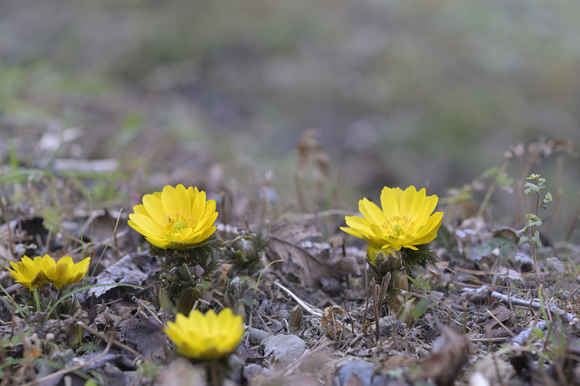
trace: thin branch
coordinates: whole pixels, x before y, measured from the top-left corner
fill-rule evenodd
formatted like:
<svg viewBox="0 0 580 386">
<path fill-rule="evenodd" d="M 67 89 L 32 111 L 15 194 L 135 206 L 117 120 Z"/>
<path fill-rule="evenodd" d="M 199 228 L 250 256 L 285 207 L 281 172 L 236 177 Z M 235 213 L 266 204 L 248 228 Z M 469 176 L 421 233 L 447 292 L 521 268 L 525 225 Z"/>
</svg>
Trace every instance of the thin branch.
<svg viewBox="0 0 580 386">
<path fill-rule="evenodd" d="M 303 301 L 293 293 L 287 288 L 278 282 L 274 280 L 273 284 L 275 284 L 289 295 L 302 307 L 309 313 L 316 316 L 322 317 L 322 311 L 315 307 L 310 305 Z"/>
<path fill-rule="evenodd" d="M 94 335 L 117 346 L 130 352 L 137 357 L 143 360 L 147 359 L 133 349 L 119 342 L 117 342 L 96 330 L 95 330 L 84 323 L 84 322 L 80 321 L 76 323 Z"/>
</svg>

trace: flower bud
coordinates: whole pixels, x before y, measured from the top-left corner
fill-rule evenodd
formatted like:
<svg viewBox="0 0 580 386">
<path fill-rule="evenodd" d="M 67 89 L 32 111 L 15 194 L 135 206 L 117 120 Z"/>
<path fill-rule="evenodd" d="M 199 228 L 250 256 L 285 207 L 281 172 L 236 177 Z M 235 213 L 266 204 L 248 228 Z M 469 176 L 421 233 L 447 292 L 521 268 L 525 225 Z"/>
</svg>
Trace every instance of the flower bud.
<svg viewBox="0 0 580 386">
<path fill-rule="evenodd" d="M 404 305 L 396 312 L 396 317 L 399 321 L 404 323 L 408 326 L 410 326 L 413 322 L 415 318 L 412 316 L 414 308 L 415 310 L 414 303 L 415 299 L 408 299 Z"/>
<path fill-rule="evenodd" d="M 234 258 L 236 265 L 243 266 L 249 262 L 256 259 L 257 255 L 256 250 L 249 236 L 241 236 L 234 239 L 231 245 L 233 252 Z"/>
<path fill-rule="evenodd" d="M 241 299 L 237 301 L 232 309 L 233 314 L 236 315 L 242 316 L 244 319 L 245 321 L 246 317 L 246 314 L 245 307 L 244 303 L 242 299 Z"/>
<path fill-rule="evenodd" d="M 182 264 L 181 267 L 178 268 L 177 272 L 179 277 L 181 281 L 189 282 L 191 279 L 192 275 L 189 270 L 186 264 Z"/>
<path fill-rule="evenodd" d="M 405 291 L 409 291 L 409 283 L 408 279 L 406 275 L 406 271 L 404 270 L 399 272 L 394 277 L 393 284 L 393 288 L 398 289 Z"/>
<path fill-rule="evenodd" d="M 301 326 L 303 317 L 303 313 L 302 309 L 298 304 L 297 306 L 293 308 L 290 312 L 289 320 L 288 320 L 290 332 L 294 332 L 298 330 Z"/>
<path fill-rule="evenodd" d="M 395 314 L 399 313 L 398 312 L 405 303 L 405 298 L 404 296 L 399 289 L 395 288 L 392 288 L 392 289 L 388 291 L 388 297 L 389 309 Z"/>
<path fill-rule="evenodd" d="M 200 298 L 203 294 L 203 290 L 201 286 L 198 286 L 194 288 L 187 288 L 182 290 L 178 301 L 176 305 L 177 311 L 182 313 L 185 315 L 189 315 L 189 312 L 192 310 L 196 300 Z"/>
<path fill-rule="evenodd" d="M 397 253 L 398 254 L 391 254 L 385 257 L 382 262 L 378 265 L 379 271 L 384 276 L 386 273 L 395 271 L 401 268 L 402 264 L 402 260 L 401 256 Z M 379 252 L 377 255 L 378 258 L 379 254 L 384 256 L 382 252 Z"/>
<path fill-rule="evenodd" d="M 175 314 L 176 312 L 175 306 L 169 295 L 167 291 L 164 287 L 161 287 L 159 291 L 159 301 L 160 307 L 166 310 L 167 312 L 171 314 Z"/>
<path fill-rule="evenodd" d="M 371 245 L 367 248 L 367 260 L 369 263 L 369 268 L 373 271 L 371 276 L 373 277 L 377 276 L 381 278 L 385 276 L 387 273 L 395 271 L 402 267 L 402 258 L 400 252 L 396 250 L 381 249 Z"/>
</svg>

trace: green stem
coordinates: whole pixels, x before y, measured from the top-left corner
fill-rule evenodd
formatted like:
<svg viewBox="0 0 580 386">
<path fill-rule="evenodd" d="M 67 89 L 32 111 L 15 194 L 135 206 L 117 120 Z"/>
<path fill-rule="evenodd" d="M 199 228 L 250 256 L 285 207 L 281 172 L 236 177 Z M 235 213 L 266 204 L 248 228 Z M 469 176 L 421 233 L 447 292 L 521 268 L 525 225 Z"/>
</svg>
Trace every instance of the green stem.
<svg viewBox="0 0 580 386">
<path fill-rule="evenodd" d="M 481 217 L 482 216 L 497 185 L 497 178 L 499 177 L 496 177 L 496 178 L 490 186 L 486 193 L 486 194 L 483 200 L 477 213 L 477 217 Z M 510 161 L 506 161 L 502 166 L 498 172 L 497 176 L 501 175 L 506 169 Z"/>
<path fill-rule="evenodd" d="M 537 263 L 536 254 L 536 247 L 535 242 L 532 246 L 532 255 L 534 263 L 534 266 L 539 279 L 540 275 L 540 271 Z M 536 219 L 538 214 L 540 205 L 540 196 L 539 192 L 536 192 L 537 198 L 537 203 L 535 213 Z M 532 237 L 536 236 L 535 235 L 537 226 L 533 224 L 532 231 Z"/>
<path fill-rule="evenodd" d="M 270 263 L 265 267 L 264 268 L 261 272 L 256 283 L 256 287 L 255 288 L 254 293 L 257 293 L 260 280 L 263 274 L 268 267 L 273 264 L 277 262 L 281 262 L 285 260 L 281 259 L 279 260 L 275 260 Z"/>
<path fill-rule="evenodd" d="M 39 296 L 38 293 L 37 288 L 34 288 L 33 291 L 33 295 L 35 300 L 36 308 L 37 312 L 42 312 L 40 304 Z"/>
</svg>

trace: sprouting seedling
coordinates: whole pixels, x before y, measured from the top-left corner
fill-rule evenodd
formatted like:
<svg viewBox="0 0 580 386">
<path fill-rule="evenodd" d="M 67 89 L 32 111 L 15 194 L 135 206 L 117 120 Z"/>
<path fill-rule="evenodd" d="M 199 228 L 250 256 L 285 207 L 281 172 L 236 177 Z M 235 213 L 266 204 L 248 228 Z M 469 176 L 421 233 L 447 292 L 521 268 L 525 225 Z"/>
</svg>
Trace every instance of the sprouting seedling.
<svg viewBox="0 0 580 386">
<path fill-rule="evenodd" d="M 540 234 L 537 228 L 542 225 L 542 221 L 538 216 L 539 208 L 546 209 L 546 204 L 553 201 L 552 195 L 548 191 L 542 200 L 540 193 L 545 187 L 546 179 L 541 177 L 539 174 L 532 174 L 527 178 L 528 182 L 527 181 L 524 186 L 525 188 L 524 193 L 527 197 L 535 194 L 537 199 L 535 209 L 535 213 L 525 214 L 528 219 L 528 223 L 525 227 L 518 231 L 519 245 L 529 244 L 532 248 L 532 255 L 536 272 L 539 277 L 540 271 L 537 263 L 536 254 L 536 248 L 541 246 Z"/>
<path fill-rule="evenodd" d="M 263 274 L 267 269 L 269 267 L 273 264 L 278 262 L 282 262 L 285 260 L 283 259 L 278 259 L 280 260 L 275 260 L 271 262 L 267 265 L 264 268 L 261 272 L 256 282 L 256 287 L 255 285 L 254 293 L 257 293 L 260 281 Z"/>
</svg>

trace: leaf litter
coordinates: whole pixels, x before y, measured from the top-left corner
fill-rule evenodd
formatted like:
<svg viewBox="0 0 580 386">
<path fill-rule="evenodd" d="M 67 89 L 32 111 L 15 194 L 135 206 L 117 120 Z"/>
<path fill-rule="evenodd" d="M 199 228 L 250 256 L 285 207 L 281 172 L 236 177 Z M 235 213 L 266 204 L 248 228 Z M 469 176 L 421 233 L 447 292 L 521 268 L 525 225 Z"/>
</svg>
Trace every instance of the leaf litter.
<svg viewBox="0 0 580 386">
<path fill-rule="evenodd" d="M 234 245 L 223 247 L 222 268 L 203 284 L 203 295 L 195 305 L 202 311 L 236 306 L 244 315 L 248 331 L 234 359 L 236 369 L 229 384 L 348 385 L 463 385 L 578 384 L 579 333 L 577 269 L 580 251 L 571 243 L 538 248 L 537 253 L 544 258 L 543 277 L 533 277 L 530 247 L 517 245 L 517 229 L 495 225 L 482 217 L 459 217 L 442 228 L 434 246 L 441 261 L 415 272 L 412 285 L 405 293 L 406 311 L 395 315 L 383 308 L 377 324 L 365 277 L 365 246 L 339 234 L 343 214 L 292 221 L 292 216 L 279 217 L 264 209 L 264 196 L 240 193 L 222 182 L 223 194 L 232 200 L 223 204 L 224 223 L 217 228 L 221 239 L 229 242 L 241 236 L 243 252 L 236 263 Z M 42 384 L 107 384 L 152 385 L 205 384 L 205 370 L 177 357 L 162 328 L 173 317 L 158 306 L 157 262 L 148 256 L 144 239 L 126 226 L 127 207 L 113 204 L 96 212 L 88 208 L 85 198 L 70 176 L 39 176 L 17 184 L 29 184 L 37 198 L 26 197 L 14 202 L 7 195 L 0 227 L 0 257 L 6 263 L 25 253 L 34 256 L 46 253 L 92 257 L 87 284 L 102 285 L 78 293 L 82 307 L 73 315 L 59 315 L 56 319 L 38 311 L 20 312 L 16 292 L 17 287 L 2 270 L 0 282 L 5 290 L 0 302 L 1 385 Z M 307 199 L 316 196 L 329 177 L 328 160 L 310 133 L 298 147 L 302 206 L 311 207 Z M 259 253 L 249 247 L 253 237 L 270 241 Z M 51 190 L 66 186 L 65 198 L 55 202 Z M 551 296 L 538 299 L 538 285 L 546 286 Z M 34 201 L 52 204 L 53 209 L 40 211 Z M 302 311 L 296 320 L 296 306 Z"/>
</svg>

